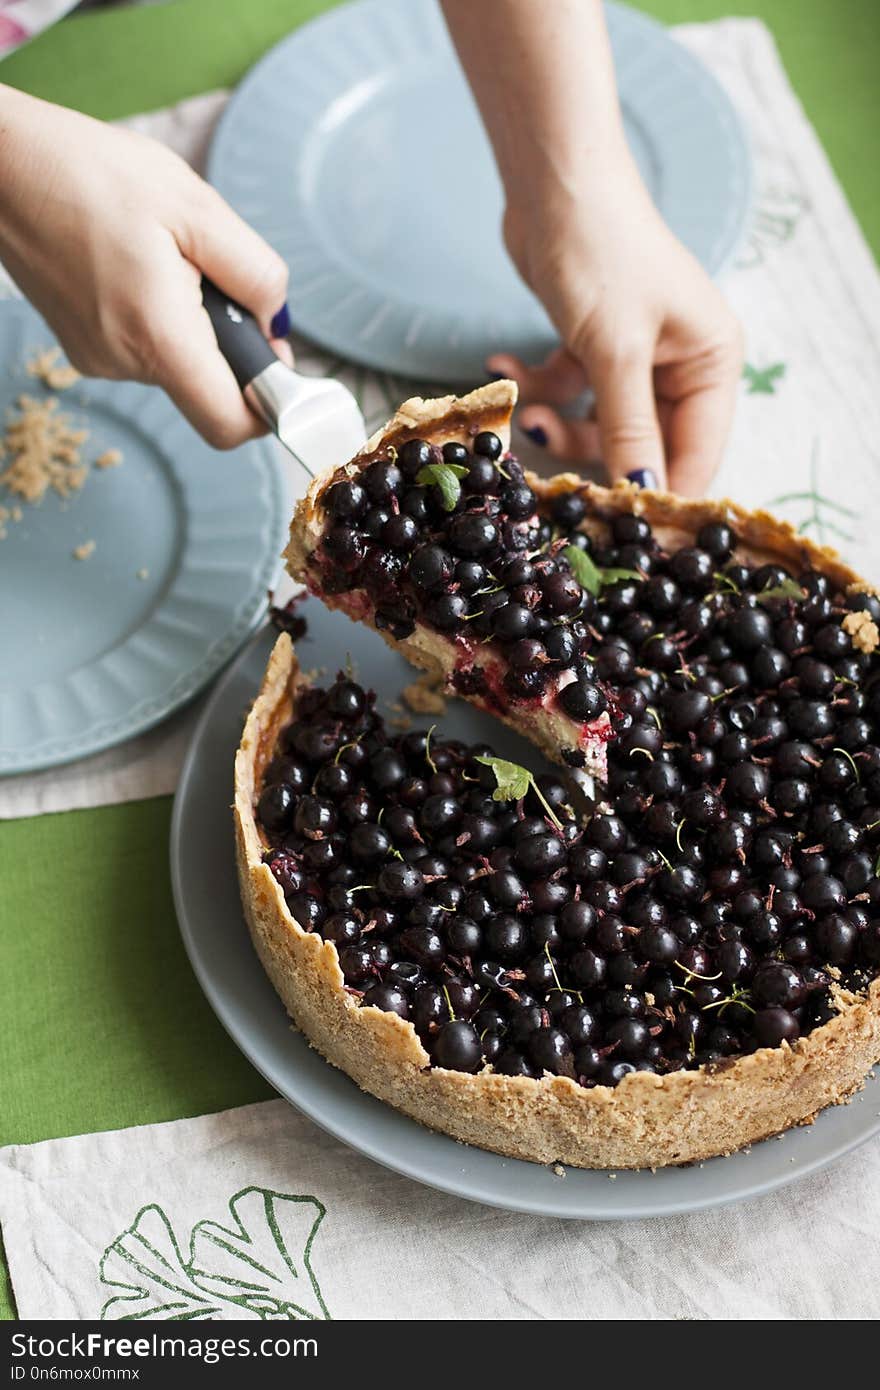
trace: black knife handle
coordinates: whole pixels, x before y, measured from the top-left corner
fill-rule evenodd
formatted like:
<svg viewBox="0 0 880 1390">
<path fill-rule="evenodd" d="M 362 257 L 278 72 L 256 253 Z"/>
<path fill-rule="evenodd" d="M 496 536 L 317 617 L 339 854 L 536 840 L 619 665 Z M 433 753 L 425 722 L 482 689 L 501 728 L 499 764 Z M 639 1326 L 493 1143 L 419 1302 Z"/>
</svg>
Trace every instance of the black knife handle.
<svg viewBox="0 0 880 1390">
<path fill-rule="evenodd" d="M 215 332 L 220 350 L 231 368 L 242 391 L 262 372 L 279 360 L 251 313 L 224 293 L 209 279 L 203 276 L 201 283 L 203 302 Z"/>
</svg>

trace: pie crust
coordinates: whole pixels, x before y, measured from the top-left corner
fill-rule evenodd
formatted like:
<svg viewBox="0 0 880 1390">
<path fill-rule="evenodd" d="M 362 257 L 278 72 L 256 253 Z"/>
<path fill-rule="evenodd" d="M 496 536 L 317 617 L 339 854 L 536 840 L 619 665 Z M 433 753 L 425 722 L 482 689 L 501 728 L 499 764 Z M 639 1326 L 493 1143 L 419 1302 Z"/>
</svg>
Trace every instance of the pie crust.
<svg viewBox="0 0 880 1390">
<path fill-rule="evenodd" d="M 303 681 L 289 636 L 277 640 L 258 696 L 248 716 L 235 765 L 235 818 L 239 877 L 245 913 L 258 956 L 292 1019 L 314 1048 L 372 1094 L 429 1127 L 485 1149 L 528 1160 L 593 1168 L 638 1168 L 687 1163 L 736 1150 L 811 1119 L 820 1109 L 851 1096 L 880 1057 L 880 977 L 861 996 L 837 989 L 835 1017 L 797 1041 L 707 1066 L 665 1074 L 634 1072 L 614 1086 L 586 1088 L 563 1076 L 507 1077 L 486 1069 L 474 1075 L 433 1066 L 411 1023 L 391 1013 L 364 1006 L 345 987 L 335 946 L 298 926 L 268 865 L 254 808 L 280 729 L 290 721 Z M 875 592 L 830 549 L 818 546 L 764 511 L 749 512 L 727 500 L 688 500 L 619 483 L 608 489 L 566 473 L 547 480 L 526 474 L 539 499 L 579 487 L 589 504 L 586 526 L 624 511 L 644 516 L 665 546 L 686 545 L 705 522 L 730 522 L 739 538 L 736 555 L 760 564 L 774 559 L 796 569 L 812 567 L 844 590 Z M 469 441 L 478 430 L 495 430 L 507 448 L 516 387 L 504 381 L 485 386 L 465 397 L 407 401 L 352 462 L 315 481 L 296 511 L 286 554 L 290 574 L 305 581 L 327 604 L 373 626 L 371 607 L 360 595 L 324 594 L 310 558 L 324 532 L 321 495 L 335 481 L 355 473 L 408 438 Z M 563 746 L 574 746 L 580 726 L 559 712 L 515 706 L 501 716 L 557 762 Z M 432 676 L 448 678 L 457 658 L 456 644 L 419 625 L 411 637 L 398 642 L 383 630 L 384 639 Z M 587 763 L 601 771 L 601 758 L 590 751 Z"/>
</svg>

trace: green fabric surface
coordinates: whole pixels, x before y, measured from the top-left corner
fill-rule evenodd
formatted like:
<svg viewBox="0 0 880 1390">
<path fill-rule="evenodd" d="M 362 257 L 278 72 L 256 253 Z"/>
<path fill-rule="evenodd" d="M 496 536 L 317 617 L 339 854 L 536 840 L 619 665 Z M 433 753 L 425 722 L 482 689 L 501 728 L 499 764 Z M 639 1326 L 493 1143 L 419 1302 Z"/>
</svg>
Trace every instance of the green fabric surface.
<svg viewBox="0 0 880 1390">
<path fill-rule="evenodd" d="M 3 955 L 2 1046 L 3 1064 L 0 1076 L 0 1144 L 150 1123 L 219 1110 L 268 1097 L 273 1093 L 228 1038 L 205 1001 L 186 958 L 176 924 L 168 872 L 170 797 L 142 802 L 4 823 L 0 828 L 0 934 Z M 0 1287 L 0 1313 L 11 1316 L 10 1292 Z"/>
<path fill-rule="evenodd" d="M 0 824 L 0 939 L 3 949 L 3 1066 L 0 1084 L 0 1143 L 21 1142 L 205 1113 L 267 1097 L 271 1091 L 228 1040 L 201 995 L 180 944 L 171 898 L 167 850 L 171 800 L 166 799 Z M 263 51 L 297 24 L 330 6 L 326 0 L 172 0 L 165 4 L 72 16 L 0 64 L 0 80 L 108 119 L 153 109 L 198 92 L 235 83 Z M 880 107 L 875 71 L 880 35 L 880 7 L 875 0 L 839 0 L 807 6 L 798 0 L 643 0 L 641 8 L 670 23 L 758 13 L 773 30 L 791 79 L 830 157 L 873 249 L 880 255 L 880 183 L 872 154 Z M 5 1268 L 0 1279 L 0 1314 L 14 1316 Z"/>
</svg>

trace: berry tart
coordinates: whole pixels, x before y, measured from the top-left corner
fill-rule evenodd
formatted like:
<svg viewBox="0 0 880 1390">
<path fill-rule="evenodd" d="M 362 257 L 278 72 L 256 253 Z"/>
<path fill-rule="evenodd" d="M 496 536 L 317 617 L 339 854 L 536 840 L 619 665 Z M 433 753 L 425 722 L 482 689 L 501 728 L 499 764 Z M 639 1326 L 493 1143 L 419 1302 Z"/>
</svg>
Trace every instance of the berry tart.
<svg viewBox="0 0 880 1390">
<path fill-rule="evenodd" d="M 880 599 L 831 552 L 814 546 L 767 514 L 628 488 L 597 488 L 569 474 L 545 482 L 524 473 L 507 449 L 513 386 L 502 381 L 462 399 L 408 402 L 354 461 L 315 484 L 294 520 L 288 558 L 293 573 L 465 696 L 517 728 L 565 769 L 587 768 L 601 785 L 588 812 L 578 805 L 569 772 L 540 775 L 430 730 L 386 730 L 370 695 L 345 675 L 318 691 L 300 676 L 289 636 L 279 637 L 236 758 L 235 812 L 242 897 L 256 949 L 289 1013 L 314 1046 L 367 1090 L 430 1126 L 478 1146 L 534 1161 L 617 1168 L 683 1163 L 734 1150 L 808 1119 L 856 1090 L 880 1054 Z"/>
</svg>

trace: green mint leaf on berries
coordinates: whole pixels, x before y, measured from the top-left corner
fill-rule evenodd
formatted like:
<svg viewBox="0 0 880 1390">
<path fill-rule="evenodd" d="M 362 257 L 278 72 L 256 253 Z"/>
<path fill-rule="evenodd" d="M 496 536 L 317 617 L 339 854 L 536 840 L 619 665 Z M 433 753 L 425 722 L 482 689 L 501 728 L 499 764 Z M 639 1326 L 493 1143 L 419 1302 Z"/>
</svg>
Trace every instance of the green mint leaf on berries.
<svg viewBox="0 0 880 1390">
<path fill-rule="evenodd" d="M 575 546 L 564 547 L 562 554 L 568 562 L 574 576 L 585 590 L 594 596 L 598 596 L 601 591 L 602 583 L 602 572 L 589 555 Z"/>
<path fill-rule="evenodd" d="M 799 601 L 805 597 L 805 593 L 802 587 L 791 578 L 787 578 L 779 584 L 767 587 L 756 596 L 758 602 L 762 603 L 779 600 L 792 599 Z"/>
<path fill-rule="evenodd" d="M 624 568 L 608 567 L 600 570 L 602 586 L 633 580 L 641 582 L 645 579 L 645 575 L 640 571 Z"/>
<path fill-rule="evenodd" d="M 547 814 L 558 829 L 562 828 L 561 823 L 539 788 L 532 773 L 527 769 L 510 761 L 491 755 L 479 755 L 475 761 L 491 768 L 496 778 L 496 786 L 493 796 L 494 801 L 522 800 L 531 789 L 544 807 Z"/>
<path fill-rule="evenodd" d="M 441 463 L 430 463 L 421 468 L 416 477 L 416 483 L 428 486 L 433 485 L 439 488 L 443 508 L 448 512 L 453 511 L 459 499 L 461 491 L 460 479 L 468 473 L 469 469 L 465 465 Z"/>
<path fill-rule="evenodd" d="M 644 575 L 637 571 L 613 567 L 602 568 L 584 551 L 575 546 L 568 546 L 563 549 L 562 554 L 568 562 L 574 576 L 585 590 L 595 597 L 599 595 L 604 586 L 627 580 L 643 581 Z"/>
</svg>

